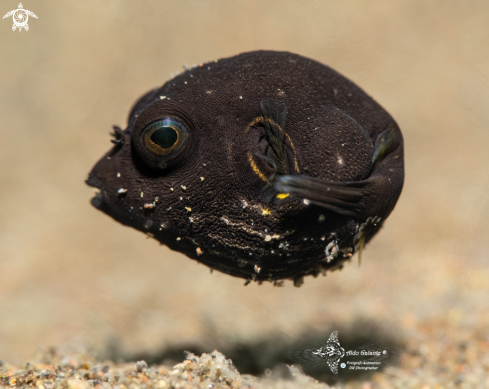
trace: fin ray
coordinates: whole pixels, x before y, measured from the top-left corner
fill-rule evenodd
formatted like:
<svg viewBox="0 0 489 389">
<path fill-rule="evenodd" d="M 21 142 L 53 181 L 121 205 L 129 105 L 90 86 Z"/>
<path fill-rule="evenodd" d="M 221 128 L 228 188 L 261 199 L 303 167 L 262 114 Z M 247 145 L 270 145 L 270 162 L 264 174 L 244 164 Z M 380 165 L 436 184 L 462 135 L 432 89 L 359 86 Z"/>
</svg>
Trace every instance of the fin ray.
<svg viewBox="0 0 489 389">
<path fill-rule="evenodd" d="M 369 180 L 350 182 L 333 182 L 307 176 L 295 175 L 285 175 L 279 177 L 275 185 L 275 190 L 281 193 L 288 193 L 292 196 L 307 199 L 312 203 L 330 210 L 336 213 L 345 215 L 358 216 L 364 212 L 364 201 L 366 190 L 370 184 Z"/>
<path fill-rule="evenodd" d="M 274 179 L 276 175 L 281 175 L 286 174 L 285 136 L 285 131 L 284 133 L 287 108 L 283 102 L 272 99 L 264 99 L 260 101 L 260 106 L 263 118 L 264 119 L 265 133 L 267 140 L 275 155 L 275 160 L 273 165 L 275 171 L 273 177 Z"/>
</svg>

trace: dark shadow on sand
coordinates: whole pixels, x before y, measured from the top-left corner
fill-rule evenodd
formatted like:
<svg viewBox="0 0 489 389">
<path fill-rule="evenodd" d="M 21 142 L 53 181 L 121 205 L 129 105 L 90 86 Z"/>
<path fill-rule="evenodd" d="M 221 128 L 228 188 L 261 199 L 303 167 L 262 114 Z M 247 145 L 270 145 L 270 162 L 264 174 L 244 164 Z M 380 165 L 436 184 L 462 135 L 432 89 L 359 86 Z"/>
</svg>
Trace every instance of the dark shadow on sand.
<svg viewBox="0 0 489 389">
<path fill-rule="evenodd" d="M 235 342 L 219 339 L 214 333 L 201 343 L 197 344 L 181 344 L 166 348 L 157 353 L 148 354 L 142 353 L 127 355 L 122 354 L 115 348 L 110 351 L 108 357 L 113 360 L 128 361 L 144 360 L 150 365 L 162 364 L 169 365 L 180 363 L 185 357 L 186 351 L 199 355 L 210 352 L 216 349 L 222 353 L 231 360 L 241 374 L 250 374 L 256 376 L 271 375 L 286 378 L 291 376 L 285 364 L 300 366 L 305 374 L 331 385 L 351 380 L 368 379 L 372 374 L 380 372 L 389 365 L 398 363 L 399 356 L 403 348 L 403 343 L 391 329 L 382 328 L 376 324 L 365 322 L 358 322 L 346 329 L 344 325 L 330 325 L 322 331 L 310 329 L 295 339 L 291 339 L 285 336 L 271 336 L 251 342 Z M 348 365 L 344 368 L 338 367 L 338 374 L 334 374 L 324 360 L 317 358 L 316 363 L 307 363 L 301 355 L 305 349 L 319 347 L 327 342 L 331 334 L 336 329 L 339 333 L 339 342 L 344 351 L 365 349 L 365 345 L 370 345 L 370 349 L 387 350 L 387 354 L 382 356 L 377 370 L 370 371 L 360 370 L 351 370 Z M 342 358 L 340 362 L 369 360 L 370 357 L 349 355 Z"/>
</svg>

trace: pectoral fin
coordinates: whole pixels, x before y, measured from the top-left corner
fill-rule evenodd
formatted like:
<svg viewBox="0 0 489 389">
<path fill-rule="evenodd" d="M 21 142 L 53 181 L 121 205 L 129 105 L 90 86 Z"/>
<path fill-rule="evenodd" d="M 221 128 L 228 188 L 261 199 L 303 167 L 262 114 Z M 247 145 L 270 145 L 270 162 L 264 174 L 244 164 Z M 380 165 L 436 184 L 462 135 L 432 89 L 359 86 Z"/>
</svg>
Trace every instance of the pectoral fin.
<svg viewBox="0 0 489 389">
<path fill-rule="evenodd" d="M 269 99 L 260 100 L 260 106 L 264 123 L 266 139 L 273 152 L 273 159 L 270 161 L 274 168 L 274 173 L 272 178 L 272 182 L 277 175 L 286 174 L 285 136 L 285 124 L 287 108 L 285 104 L 279 100 Z"/>
<path fill-rule="evenodd" d="M 279 176 L 275 185 L 275 190 L 281 193 L 289 193 L 291 196 L 306 199 L 312 203 L 339 214 L 358 217 L 364 213 L 366 205 L 365 198 L 370 185 L 369 180 L 354 182 L 333 182 L 307 176 L 299 175 L 287 175 L 283 176 Z"/>
</svg>

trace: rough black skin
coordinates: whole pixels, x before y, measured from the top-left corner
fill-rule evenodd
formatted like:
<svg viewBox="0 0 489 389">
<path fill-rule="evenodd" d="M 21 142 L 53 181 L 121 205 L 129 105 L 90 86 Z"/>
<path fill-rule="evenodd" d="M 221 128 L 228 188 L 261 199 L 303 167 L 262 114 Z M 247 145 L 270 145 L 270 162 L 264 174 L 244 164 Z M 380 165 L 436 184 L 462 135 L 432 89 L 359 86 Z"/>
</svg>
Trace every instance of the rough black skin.
<svg viewBox="0 0 489 389">
<path fill-rule="evenodd" d="M 375 234 L 394 207 L 402 188 L 404 178 L 402 134 L 392 117 L 356 85 L 330 68 L 315 61 L 287 52 L 256 51 L 206 63 L 188 70 L 140 98 L 130 113 L 125 131 L 116 128 L 116 145 L 95 165 L 86 182 L 101 191 L 91 202 L 94 206 L 123 224 L 145 232 L 170 248 L 221 272 L 251 280 L 277 280 L 289 278 L 300 284 L 302 276 L 339 268 Z M 179 118 L 188 127 L 188 140 L 183 150 L 175 160 L 160 168 L 151 167 L 137 149 L 134 135 L 148 124 L 169 115 Z M 286 107 L 284 156 L 279 162 L 270 138 L 265 132 L 263 100 Z M 120 188 L 128 190 L 124 195 L 117 192 Z M 154 208 L 149 208 L 157 196 Z"/>
</svg>

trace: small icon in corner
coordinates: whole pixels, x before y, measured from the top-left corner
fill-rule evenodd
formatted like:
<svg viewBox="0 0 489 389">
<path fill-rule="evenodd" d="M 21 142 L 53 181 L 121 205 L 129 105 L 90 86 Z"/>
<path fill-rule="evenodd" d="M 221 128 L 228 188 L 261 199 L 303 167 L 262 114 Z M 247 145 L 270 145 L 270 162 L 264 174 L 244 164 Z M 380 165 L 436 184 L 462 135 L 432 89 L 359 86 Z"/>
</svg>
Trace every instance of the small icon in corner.
<svg viewBox="0 0 489 389">
<path fill-rule="evenodd" d="M 18 8 L 9 12 L 3 16 L 3 19 L 8 18 L 6 17 L 13 16 L 13 21 L 12 30 L 14 31 L 18 28 L 20 32 L 24 28 L 26 32 L 30 29 L 27 23 L 29 16 L 31 16 L 37 19 L 38 18 L 33 12 L 24 9 L 22 3 L 19 3 Z"/>
</svg>

